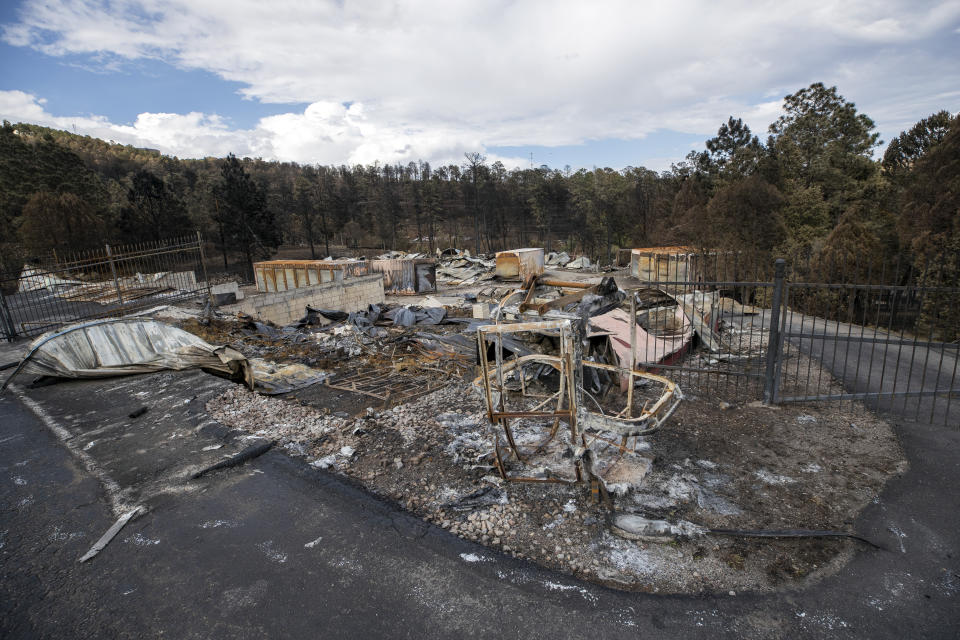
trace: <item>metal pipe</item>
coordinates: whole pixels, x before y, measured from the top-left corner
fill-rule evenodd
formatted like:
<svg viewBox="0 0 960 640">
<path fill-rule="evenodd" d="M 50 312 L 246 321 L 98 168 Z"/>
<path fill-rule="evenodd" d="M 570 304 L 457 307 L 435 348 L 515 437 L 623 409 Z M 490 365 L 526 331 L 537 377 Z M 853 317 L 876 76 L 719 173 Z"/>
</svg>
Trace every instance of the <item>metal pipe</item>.
<svg viewBox="0 0 960 640">
<path fill-rule="evenodd" d="M 124 303 L 114 262 L 111 251 L 110 245 L 106 244 L 105 246 L 108 259 L 117 294 L 118 301 L 122 306 Z"/>
</svg>

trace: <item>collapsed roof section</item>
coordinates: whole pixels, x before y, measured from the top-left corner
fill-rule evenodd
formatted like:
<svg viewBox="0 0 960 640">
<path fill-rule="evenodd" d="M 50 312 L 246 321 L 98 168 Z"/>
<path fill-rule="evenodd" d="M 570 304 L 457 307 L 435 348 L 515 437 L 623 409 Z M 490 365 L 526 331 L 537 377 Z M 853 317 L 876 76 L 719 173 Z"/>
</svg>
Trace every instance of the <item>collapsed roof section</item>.
<svg viewBox="0 0 960 640">
<path fill-rule="evenodd" d="M 55 378 L 82 379 L 112 377 L 171 370 L 199 369 L 236 381 L 267 395 L 285 393 L 323 381 L 331 374 L 299 364 L 276 364 L 258 358 L 250 359 L 229 346 L 213 346 L 193 334 L 168 324 L 147 318 L 127 318 L 123 319 L 102 319 L 73 325 L 43 335 L 34 340 L 12 375 L 7 378 L 0 391 L 4 390 L 15 376 L 22 372 Z"/>
<path fill-rule="evenodd" d="M 245 382 L 250 388 L 254 387 L 253 373 L 247 358 L 230 347 L 210 345 L 195 335 L 156 320 L 140 318 L 102 319 L 73 325 L 44 334 L 33 341 L 17 368 L 4 384 L 5 389 L 13 377 L 22 371 L 43 376 L 66 378 L 98 378 L 170 370 L 203 369 Z"/>
</svg>

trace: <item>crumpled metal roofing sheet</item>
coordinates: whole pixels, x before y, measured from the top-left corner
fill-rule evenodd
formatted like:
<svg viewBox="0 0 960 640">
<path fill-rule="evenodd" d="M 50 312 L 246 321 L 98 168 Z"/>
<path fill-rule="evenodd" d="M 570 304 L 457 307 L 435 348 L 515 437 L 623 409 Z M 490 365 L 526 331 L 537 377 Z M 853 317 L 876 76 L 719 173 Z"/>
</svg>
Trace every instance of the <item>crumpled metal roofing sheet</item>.
<svg viewBox="0 0 960 640">
<path fill-rule="evenodd" d="M 98 320 L 74 325 L 42 335 L 34 340 L 22 362 L 4 384 L 4 388 L 14 376 L 22 370 L 33 374 L 71 378 L 95 378 L 170 370 L 201 368 L 241 379 L 252 389 L 254 382 L 252 369 L 245 356 L 230 347 L 210 345 L 198 337 L 178 328 L 152 319 L 126 318 Z"/>
</svg>

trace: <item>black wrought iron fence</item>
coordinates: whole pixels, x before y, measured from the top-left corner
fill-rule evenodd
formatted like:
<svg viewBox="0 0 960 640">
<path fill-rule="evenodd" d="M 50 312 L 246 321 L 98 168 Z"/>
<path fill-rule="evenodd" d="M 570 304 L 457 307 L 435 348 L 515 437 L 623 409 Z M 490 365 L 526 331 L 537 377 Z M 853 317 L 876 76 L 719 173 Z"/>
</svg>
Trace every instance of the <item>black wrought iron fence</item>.
<svg viewBox="0 0 960 640">
<path fill-rule="evenodd" d="M 86 319 L 124 315 L 160 305 L 187 300 L 209 293 L 201 238 L 199 234 L 152 242 L 98 248 L 44 261 L 26 263 L 19 272 L 0 276 L 0 329 L 9 341 L 17 337 L 35 335 L 68 323 Z"/>
<path fill-rule="evenodd" d="M 864 261 L 851 257 L 789 265 L 782 261 L 764 264 L 731 251 L 694 255 L 675 252 L 650 258 L 631 274 L 642 282 L 635 292 L 641 333 L 637 343 L 643 367 L 674 379 L 685 392 L 731 401 L 762 399 L 769 403 L 858 401 L 923 421 L 960 428 L 956 398 L 960 396 L 960 283 L 949 259 L 927 261 L 921 269 L 901 257 L 887 260 L 874 256 Z"/>
<path fill-rule="evenodd" d="M 810 281 L 798 282 L 787 280 L 784 287 L 784 309 L 780 322 L 780 346 L 773 400 L 777 402 L 844 401 L 859 400 L 877 408 L 890 410 L 924 421 L 960 427 L 960 418 L 951 414 L 954 399 L 960 395 L 958 364 L 960 357 L 960 283 L 948 257 L 942 256 L 919 267 L 900 258 L 885 261 L 875 256 L 864 258 L 848 257 L 793 268 L 793 272 L 805 275 Z"/>
</svg>

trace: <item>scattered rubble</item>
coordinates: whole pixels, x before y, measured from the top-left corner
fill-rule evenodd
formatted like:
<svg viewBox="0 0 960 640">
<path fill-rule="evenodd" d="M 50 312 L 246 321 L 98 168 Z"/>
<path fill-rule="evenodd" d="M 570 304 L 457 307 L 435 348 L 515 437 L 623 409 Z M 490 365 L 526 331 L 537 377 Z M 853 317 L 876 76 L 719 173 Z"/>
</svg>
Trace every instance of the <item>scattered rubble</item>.
<svg viewBox="0 0 960 640">
<path fill-rule="evenodd" d="M 767 590 L 829 574 L 850 558 L 858 543 L 841 539 L 760 539 L 690 535 L 702 528 L 746 530 L 798 525 L 839 530 L 853 514 L 868 503 L 901 462 L 895 439 L 886 423 L 855 407 L 849 415 L 819 417 L 815 429 L 798 433 L 791 427 L 797 413 L 791 406 L 774 415 L 759 408 L 726 411 L 702 402 L 685 402 L 677 411 L 670 427 L 645 438 L 639 452 L 657 456 L 641 487 L 614 499 L 615 511 L 608 511 L 578 485 L 503 482 L 495 467 L 493 453 L 494 427 L 487 421 L 483 402 L 466 381 L 457 381 L 442 389 L 392 408 L 358 407 L 343 418 L 332 412 L 349 398 L 328 393 L 317 400 L 268 398 L 236 386 L 207 406 L 215 420 L 261 437 L 274 438 L 293 455 L 301 455 L 315 466 L 340 472 L 458 536 L 609 586 L 663 592 L 682 592 Z M 621 538 L 608 523 L 611 513 L 664 521 L 682 530 L 667 544 Z M 780 475 L 797 473 L 796 485 L 767 485 L 755 476 L 761 470 Z M 831 475 L 798 473 L 805 465 L 829 463 L 834 460 Z M 855 419 L 869 435 L 861 439 L 836 428 Z"/>
<path fill-rule="evenodd" d="M 514 283 L 496 280 L 497 260 L 450 249 L 438 252 L 437 291 L 404 304 L 373 305 L 359 312 L 306 308 L 302 319 L 282 328 L 247 317 L 181 315 L 180 327 L 243 355 L 262 390 L 280 394 L 274 398 L 237 386 L 207 404 L 212 418 L 272 443 L 315 467 L 345 475 L 458 536 L 589 580 L 624 589 L 676 592 L 766 590 L 827 575 L 850 557 L 857 542 L 841 538 L 849 522 L 903 463 L 889 425 L 856 404 L 845 413 L 787 406 L 775 411 L 716 394 L 698 398 L 664 375 L 672 364 L 705 371 L 723 362 L 749 367 L 765 351 L 763 324 L 749 321 L 762 311 L 716 292 L 678 292 L 653 286 L 622 290 L 613 278 L 575 276 L 591 268 L 589 260 L 562 254 L 531 254 L 540 269 L 571 269 L 562 279 L 555 272 L 529 273 Z M 829 537 L 757 540 L 748 535 L 776 532 L 823 533 Z M 797 361 L 796 377 L 816 366 L 787 346 L 784 356 Z M 417 260 L 426 256 L 391 253 L 380 260 Z"/>
</svg>

